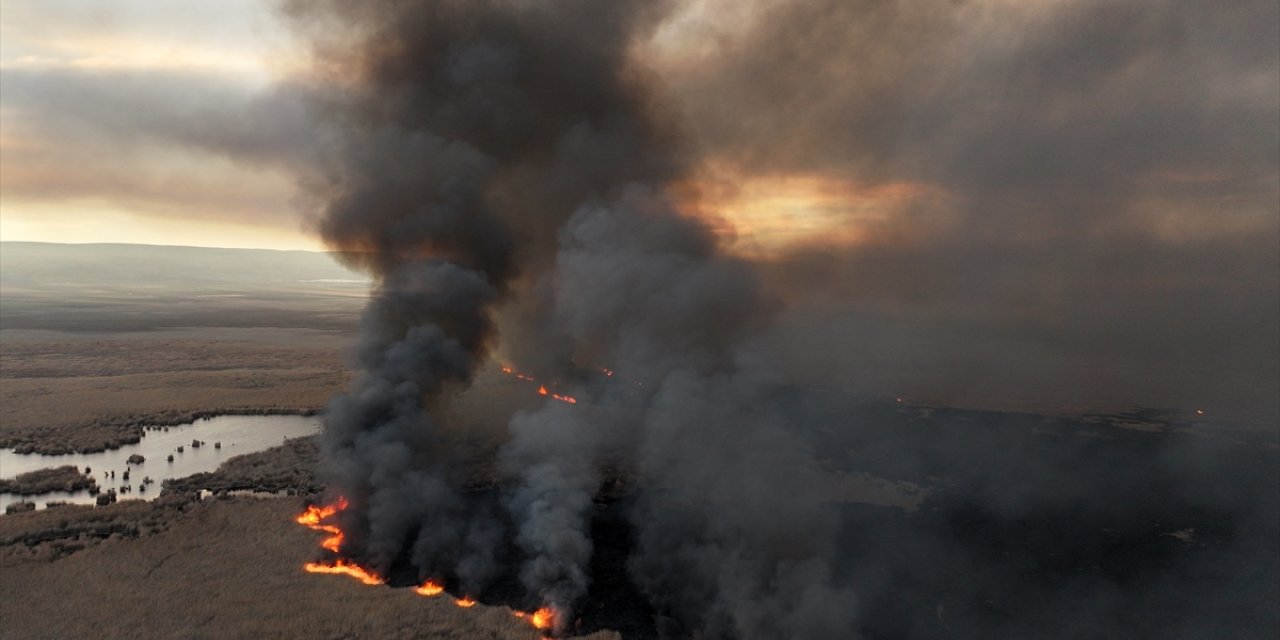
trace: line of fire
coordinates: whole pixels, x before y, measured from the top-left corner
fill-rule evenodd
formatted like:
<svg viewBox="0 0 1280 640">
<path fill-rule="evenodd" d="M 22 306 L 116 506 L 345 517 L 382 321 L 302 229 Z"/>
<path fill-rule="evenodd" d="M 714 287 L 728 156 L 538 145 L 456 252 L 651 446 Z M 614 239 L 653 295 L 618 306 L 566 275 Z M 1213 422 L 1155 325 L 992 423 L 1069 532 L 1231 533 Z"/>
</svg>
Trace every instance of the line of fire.
<svg viewBox="0 0 1280 640">
<path fill-rule="evenodd" d="M 332 557 L 326 562 L 319 561 L 307 562 L 303 567 L 308 573 L 345 575 L 369 586 L 387 585 L 387 580 L 368 569 L 340 556 L 345 533 L 333 522 L 333 516 L 348 508 L 349 502 L 340 495 L 333 502 L 322 505 L 311 505 L 295 518 L 296 522 L 310 529 L 327 534 L 319 546 Z M 525 621 L 548 636 L 556 624 L 556 613 L 551 607 L 543 607 L 531 612 L 513 610 L 513 616 Z M 427 597 L 447 596 L 445 586 L 433 579 L 428 579 L 412 590 L 417 594 Z M 453 598 L 453 603 L 460 608 L 471 608 L 478 602 L 468 595 L 464 594 Z"/>
<path fill-rule="evenodd" d="M 303 568 L 307 573 L 338 575 L 345 575 L 365 585 L 374 586 L 388 585 L 388 580 L 370 569 L 342 556 L 342 548 L 346 535 L 334 520 L 334 516 L 347 509 L 351 505 L 344 496 L 338 496 L 331 503 L 310 505 L 295 518 L 296 523 L 326 535 L 319 545 L 329 558 L 324 561 L 312 561 L 304 564 Z M 544 606 L 532 611 L 512 610 L 513 617 L 524 621 L 543 633 L 544 637 L 551 637 L 556 629 L 559 615 L 552 606 Z M 501 369 L 502 373 L 523 382 L 537 385 L 536 394 L 568 404 L 577 404 L 578 400 L 573 396 L 552 391 L 555 387 L 554 383 L 540 382 L 531 375 L 517 371 L 512 365 L 503 365 Z M 428 578 L 413 589 L 414 593 L 426 597 L 446 596 L 452 598 L 453 604 L 461 608 L 471 608 L 479 602 L 468 594 L 454 596 L 447 593 L 445 585 L 435 579 Z M 599 373 L 607 378 L 613 378 L 614 371 L 600 368 Z"/>
</svg>

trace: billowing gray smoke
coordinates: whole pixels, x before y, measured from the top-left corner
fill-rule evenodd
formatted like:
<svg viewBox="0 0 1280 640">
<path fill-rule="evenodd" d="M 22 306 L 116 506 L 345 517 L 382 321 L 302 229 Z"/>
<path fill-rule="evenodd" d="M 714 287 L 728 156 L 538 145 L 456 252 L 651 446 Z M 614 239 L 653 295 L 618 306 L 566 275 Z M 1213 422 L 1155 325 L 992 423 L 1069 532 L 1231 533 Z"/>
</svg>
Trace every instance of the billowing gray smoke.
<svg viewBox="0 0 1280 640">
<path fill-rule="evenodd" d="M 813 490 L 820 485 L 812 452 L 789 431 L 794 426 L 776 408 L 771 370 L 746 348 L 769 308 L 745 264 L 718 255 L 709 229 L 680 216 L 660 194 L 637 186 L 612 202 L 584 205 L 563 229 L 556 267 L 556 312 L 575 340 L 606 356 L 637 389 L 618 390 L 643 399 L 630 444 L 633 472 L 646 492 L 632 519 L 640 534 L 638 551 L 632 562 L 633 577 L 677 623 L 679 636 L 699 628 L 714 637 L 806 638 L 846 636 L 853 625 L 854 595 L 831 583 L 829 574 L 835 523 Z"/>
<path fill-rule="evenodd" d="M 320 100 L 336 124 L 323 176 L 310 187 L 324 204 L 319 226 L 329 244 L 375 275 L 379 284 L 364 320 L 359 377 L 348 394 L 335 399 L 326 418 L 325 445 L 337 486 L 350 500 L 345 553 L 381 572 L 407 556 L 424 576 L 454 575 L 469 592 L 481 589 L 496 574 L 495 553 L 508 520 L 521 555 L 520 577 L 528 591 L 559 610 L 562 627 L 590 585 L 591 511 L 605 462 L 639 487 L 640 502 L 631 515 L 639 536 L 632 577 L 679 634 L 701 630 L 713 637 L 827 637 L 848 634 L 853 596 L 832 584 L 827 571 L 833 528 L 813 494 L 812 456 L 768 400 L 772 382 L 748 345 L 771 311 L 746 264 L 722 256 L 708 227 L 679 215 L 666 193 L 682 175 L 682 150 L 627 52 L 659 16 L 652 3 L 575 1 L 544 3 L 492 1 L 441 2 L 299 3 L 290 10 L 314 38 L 321 68 L 341 90 Z M 466 465 L 449 457 L 431 418 L 434 401 L 468 382 L 495 340 L 495 308 L 515 309 L 510 352 L 543 368 L 610 367 L 620 383 L 579 393 L 589 404 L 630 407 L 609 417 L 555 402 L 511 419 L 511 439 L 499 452 L 507 515 L 499 517 L 461 496 Z"/>
</svg>

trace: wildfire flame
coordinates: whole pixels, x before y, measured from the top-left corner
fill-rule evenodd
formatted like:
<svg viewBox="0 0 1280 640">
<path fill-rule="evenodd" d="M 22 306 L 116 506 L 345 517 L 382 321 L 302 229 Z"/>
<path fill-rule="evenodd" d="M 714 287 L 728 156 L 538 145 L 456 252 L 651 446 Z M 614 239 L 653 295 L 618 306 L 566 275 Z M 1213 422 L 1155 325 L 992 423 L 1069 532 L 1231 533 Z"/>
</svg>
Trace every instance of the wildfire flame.
<svg viewBox="0 0 1280 640">
<path fill-rule="evenodd" d="M 296 517 L 295 521 L 313 530 L 329 533 L 331 536 L 321 541 L 321 547 L 335 553 L 339 552 L 344 539 L 344 534 L 341 529 L 334 525 L 323 524 L 322 521 L 347 508 L 349 504 L 344 497 L 339 497 L 333 504 L 323 506 L 311 505 L 301 514 Z"/>
<path fill-rule="evenodd" d="M 338 526 L 322 522 L 349 507 L 349 502 L 340 495 L 334 503 L 327 505 L 311 505 L 295 518 L 296 522 L 313 530 L 331 534 L 321 542 L 321 547 L 330 552 L 339 553 L 345 535 Z M 367 585 L 377 585 L 385 583 L 381 577 L 351 561 L 339 558 L 330 563 L 316 562 L 305 563 L 303 569 L 311 573 L 348 575 Z"/>
<path fill-rule="evenodd" d="M 296 522 L 313 530 L 327 533 L 331 535 L 320 543 L 323 548 L 335 554 L 339 553 L 345 533 L 337 526 L 323 521 L 348 508 L 349 504 L 345 497 L 339 497 L 334 503 L 327 505 L 311 505 L 295 518 Z M 344 558 L 338 558 L 330 562 L 309 562 L 303 565 L 304 570 L 310 573 L 347 575 L 367 585 L 381 585 L 386 583 L 385 579 L 370 570 Z M 422 596 L 433 597 L 444 593 L 443 585 L 429 578 L 419 586 L 414 588 L 414 592 Z M 462 608 L 470 608 L 476 605 L 477 601 L 467 595 L 454 600 L 454 604 Z M 539 618 L 535 611 L 535 620 L 547 620 L 545 615 Z M 535 626 L 542 629 L 541 622 L 534 622 Z"/>
<path fill-rule="evenodd" d="M 317 562 L 309 562 L 304 565 L 304 569 L 311 573 L 348 575 L 367 585 L 380 585 L 385 583 L 381 577 L 354 563 L 344 559 L 337 559 L 331 565 Z"/>
<path fill-rule="evenodd" d="M 548 390 L 545 384 L 540 384 L 537 393 L 541 395 L 550 397 L 556 400 L 571 404 L 577 404 L 577 399 L 572 396 L 554 393 Z M 511 375 L 520 380 L 531 382 L 535 382 L 535 378 L 516 371 L 512 366 L 501 366 L 501 371 L 506 374 Z M 612 371 L 605 370 L 607 375 L 612 376 Z"/>
<path fill-rule="evenodd" d="M 543 607 L 531 613 L 516 611 L 512 613 L 517 617 L 526 620 L 534 627 L 542 631 L 549 631 L 554 627 L 556 620 L 556 614 L 555 610 L 549 607 Z"/>
<path fill-rule="evenodd" d="M 444 590 L 443 586 L 431 580 L 427 580 L 420 586 L 415 588 L 415 592 L 423 596 L 432 597 L 441 594 Z"/>
<path fill-rule="evenodd" d="M 321 542 L 321 547 L 335 554 L 340 553 L 344 534 L 338 526 L 323 521 L 348 508 L 349 504 L 345 497 L 339 497 L 330 505 L 310 505 L 295 518 L 296 522 L 313 530 L 327 533 L 331 535 Z M 371 586 L 386 584 L 385 579 L 370 570 L 344 558 L 337 558 L 330 562 L 307 562 L 303 567 L 308 573 L 345 575 Z M 548 632 L 556 626 L 557 612 L 548 606 L 529 613 L 513 610 L 513 616 L 526 620 L 537 630 Z M 444 585 L 428 578 L 419 586 L 413 589 L 415 593 L 427 597 L 435 597 L 444 593 Z M 478 602 L 469 596 L 463 596 L 452 601 L 457 606 L 463 608 L 473 608 Z M 568 398 L 546 392 L 543 386 L 541 393 L 559 399 Z M 570 397 L 567 402 L 577 402 Z"/>
<path fill-rule="evenodd" d="M 348 508 L 349 504 L 345 497 L 340 496 L 332 505 L 309 505 L 304 512 L 296 517 L 295 522 L 311 528 L 315 528 L 323 520 L 334 515 L 339 512 Z"/>
</svg>

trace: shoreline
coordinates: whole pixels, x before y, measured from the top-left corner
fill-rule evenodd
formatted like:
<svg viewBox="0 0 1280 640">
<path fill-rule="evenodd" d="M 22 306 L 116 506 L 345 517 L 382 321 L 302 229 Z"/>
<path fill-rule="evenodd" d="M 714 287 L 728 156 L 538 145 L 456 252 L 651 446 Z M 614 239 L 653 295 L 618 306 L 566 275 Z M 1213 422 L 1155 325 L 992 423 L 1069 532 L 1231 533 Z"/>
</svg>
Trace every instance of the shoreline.
<svg viewBox="0 0 1280 640">
<path fill-rule="evenodd" d="M 15 454 L 24 455 L 36 454 L 49 456 L 99 453 L 110 450 L 115 450 L 127 445 L 138 444 L 147 429 L 178 426 L 220 416 L 260 416 L 281 415 L 309 417 L 323 414 L 323 408 L 311 407 L 238 407 L 229 409 L 198 410 L 178 413 L 174 412 L 147 414 L 122 421 L 94 425 L 99 429 L 122 431 L 116 438 L 102 438 L 97 442 L 79 446 L 72 446 L 62 442 L 40 442 L 40 431 L 0 436 L 0 449 L 11 449 Z"/>
</svg>

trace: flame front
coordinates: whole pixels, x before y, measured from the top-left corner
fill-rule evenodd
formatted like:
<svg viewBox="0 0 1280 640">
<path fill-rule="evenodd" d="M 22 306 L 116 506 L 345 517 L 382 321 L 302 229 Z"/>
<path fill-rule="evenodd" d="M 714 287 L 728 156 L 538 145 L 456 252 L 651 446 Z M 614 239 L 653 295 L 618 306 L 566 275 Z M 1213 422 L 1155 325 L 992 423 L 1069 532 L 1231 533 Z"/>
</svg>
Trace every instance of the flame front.
<svg viewBox="0 0 1280 640">
<path fill-rule="evenodd" d="M 432 597 L 441 594 L 444 590 L 443 586 L 431 580 L 427 580 L 419 587 L 415 588 L 415 592 L 423 596 Z"/>
<path fill-rule="evenodd" d="M 331 505 L 310 505 L 295 518 L 296 522 L 313 530 L 330 534 L 321 543 L 321 547 L 332 554 L 340 554 L 345 534 L 338 525 L 324 522 L 349 507 L 346 497 L 339 496 Z M 303 567 L 308 573 L 343 575 L 356 579 L 363 584 L 373 586 L 386 584 L 385 579 L 376 573 L 348 559 L 338 557 L 330 562 L 307 562 Z M 556 610 L 550 607 L 543 607 L 532 612 L 512 611 L 514 616 L 527 621 L 535 628 L 545 633 L 551 633 L 557 625 L 558 617 Z M 443 584 L 432 579 L 428 579 L 413 589 L 415 593 L 427 597 L 439 596 L 445 592 Z M 468 595 L 452 600 L 459 608 L 472 608 L 478 602 Z M 554 394 L 541 387 L 540 393 L 572 403 L 577 401 L 569 397 Z"/>
<path fill-rule="evenodd" d="M 345 534 L 336 524 L 325 524 L 325 520 L 346 509 L 350 505 L 344 497 L 340 497 L 331 505 L 311 505 L 295 518 L 296 522 L 316 531 L 326 532 L 331 535 L 321 542 L 321 547 L 334 554 L 339 554 Z M 375 572 L 347 559 L 339 557 L 330 562 L 307 562 L 303 567 L 308 573 L 347 575 L 367 585 L 386 585 L 386 580 Z M 419 586 L 414 588 L 414 592 L 422 596 L 433 597 L 444 593 L 444 585 L 431 579 L 427 579 Z M 471 597 L 465 596 L 454 600 L 454 604 L 462 608 L 471 608 L 478 602 Z"/>
<path fill-rule="evenodd" d="M 345 536 L 342 530 L 336 525 L 323 523 L 323 521 L 348 508 L 349 504 L 345 497 L 340 496 L 334 503 L 327 505 L 311 505 L 295 518 L 296 522 L 316 531 L 331 534 L 320 543 L 322 548 L 333 553 L 339 553 Z M 325 574 L 338 574 L 350 576 L 367 585 L 380 585 L 386 581 L 375 573 L 349 560 L 339 558 L 330 563 L 318 562 L 308 562 L 303 567 L 307 572 Z"/>
<path fill-rule="evenodd" d="M 309 562 L 304 565 L 304 569 L 311 573 L 348 575 L 367 585 L 379 585 L 384 584 L 384 580 L 372 572 L 354 563 L 344 559 L 339 559 L 330 564 L 315 562 Z"/>
<path fill-rule="evenodd" d="M 525 619 L 535 628 L 542 631 L 548 631 L 552 630 L 556 623 L 557 616 L 555 610 L 549 607 L 543 607 L 531 613 L 519 611 L 514 611 L 513 614 L 518 618 Z"/>
<path fill-rule="evenodd" d="M 345 497 L 339 496 L 333 504 L 329 505 L 309 505 L 304 512 L 296 517 L 295 522 L 311 528 L 316 529 L 322 520 L 332 516 L 339 512 L 348 508 L 349 504 Z"/>
<path fill-rule="evenodd" d="M 537 610 L 530 617 L 530 621 L 533 626 L 540 630 L 547 630 L 551 629 L 555 621 L 555 612 L 549 608 L 545 607 Z"/>
<path fill-rule="evenodd" d="M 308 506 L 304 512 L 296 517 L 295 521 L 313 530 L 329 533 L 331 536 L 321 541 L 321 547 L 331 552 L 338 553 L 344 540 L 344 534 L 340 528 L 335 525 L 323 524 L 322 521 L 346 509 L 350 505 L 345 498 L 340 496 L 333 504 L 321 506 L 313 505 Z"/>
<path fill-rule="evenodd" d="M 540 395 L 550 397 L 556 400 L 571 404 L 577 404 L 577 399 L 572 396 L 554 393 L 549 390 L 545 384 L 540 384 L 536 392 Z M 507 365 L 501 367 L 501 371 L 520 380 L 531 382 L 535 382 L 534 378 L 525 374 L 516 371 L 513 367 Z M 612 376 L 613 372 L 606 369 L 601 369 L 608 376 Z"/>
<path fill-rule="evenodd" d="M 343 532 L 335 526 L 321 526 L 316 529 L 333 534 L 321 542 L 322 548 L 335 553 L 339 552 L 344 538 Z"/>
</svg>

